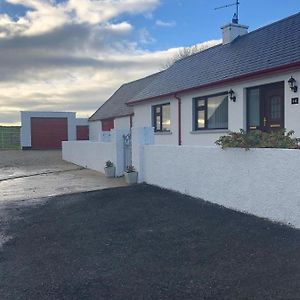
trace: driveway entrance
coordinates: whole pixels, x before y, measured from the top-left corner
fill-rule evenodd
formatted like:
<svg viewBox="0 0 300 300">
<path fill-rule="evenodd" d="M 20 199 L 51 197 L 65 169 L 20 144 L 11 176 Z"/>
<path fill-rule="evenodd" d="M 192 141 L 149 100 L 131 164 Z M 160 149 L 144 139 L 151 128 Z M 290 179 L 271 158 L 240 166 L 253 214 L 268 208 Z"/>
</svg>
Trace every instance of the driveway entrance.
<svg viewBox="0 0 300 300">
<path fill-rule="evenodd" d="M 113 179 L 108 179 L 102 174 L 94 171 L 88 170 L 62 160 L 60 151 L 52 150 L 54 151 L 0 151 L 0 204 L 8 201 L 19 200 L 24 200 L 79 192 L 95 190 L 125 185 L 123 178 Z"/>
</svg>

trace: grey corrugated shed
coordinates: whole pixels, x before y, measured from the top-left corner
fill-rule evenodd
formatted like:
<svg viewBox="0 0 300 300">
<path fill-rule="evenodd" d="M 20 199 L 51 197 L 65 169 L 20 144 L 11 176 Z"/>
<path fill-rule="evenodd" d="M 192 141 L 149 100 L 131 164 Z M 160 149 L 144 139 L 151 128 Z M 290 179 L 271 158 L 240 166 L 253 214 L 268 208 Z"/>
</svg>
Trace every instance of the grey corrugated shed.
<svg viewBox="0 0 300 300">
<path fill-rule="evenodd" d="M 102 120 L 112 118 L 126 116 L 133 114 L 133 108 L 127 105 L 126 102 L 133 98 L 136 94 L 140 92 L 156 78 L 160 73 L 154 74 L 141 79 L 122 85 L 104 104 L 91 116 L 89 120 L 92 121 Z"/>
<path fill-rule="evenodd" d="M 297 62 L 300 62 L 300 13 L 292 16 L 259 29 L 238 38 L 231 43 L 226 45 L 221 44 L 208 49 L 181 60 L 177 62 L 158 76 L 147 87 L 128 102 L 129 103 L 157 97 L 219 82 L 228 79 L 285 65 Z"/>
</svg>

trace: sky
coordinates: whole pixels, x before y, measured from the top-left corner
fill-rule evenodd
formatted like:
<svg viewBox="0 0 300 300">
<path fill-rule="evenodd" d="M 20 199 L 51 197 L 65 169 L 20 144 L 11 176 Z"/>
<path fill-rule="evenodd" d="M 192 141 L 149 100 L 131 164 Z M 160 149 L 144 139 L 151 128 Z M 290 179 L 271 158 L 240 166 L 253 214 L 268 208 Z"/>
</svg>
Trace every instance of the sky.
<svg viewBox="0 0 300 300">
<path fill-rule="evenodd" d="M 213 8 L 236 2 L 233 0 L 0 0 L 0 125 L 15 125 L 20 123 L 20 111 L 30 110 L 37 111 L 75 111 L 78 117 L 88 117 L 122 84 L 148 75 L 160 71 L 164 65 L 180 48 L 202 43 L 213 45 L 220 42 L 221 34 L 220 27 L 230 21 L 236 8 L 232 7 L 217 10 Z M 296 13 L 300 11 L 300 0 L 240 0 L 240 23 L 250 26 L 251 31 Z"/>
</svg>

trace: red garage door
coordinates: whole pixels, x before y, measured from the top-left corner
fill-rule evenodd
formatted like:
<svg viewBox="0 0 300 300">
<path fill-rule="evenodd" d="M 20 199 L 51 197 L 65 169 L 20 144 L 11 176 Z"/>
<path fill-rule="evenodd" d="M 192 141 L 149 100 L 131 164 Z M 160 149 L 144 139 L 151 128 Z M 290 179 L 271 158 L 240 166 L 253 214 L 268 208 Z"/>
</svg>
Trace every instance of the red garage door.
<svg viewBox="0 0 300 300">
<path fill-rule="evenodd" d="M 89 140 L 89 126 L 85 126 L 79 125 L 76 127 L 77 131 L 77 140 Z"/>
<path fill-rule="evenodd" d="M 68 131 L 67 118 L 36 118 L 32 117 L 31 120 L 31 139 L 32 149 L 60 149 L 62 146 L 62 141 L 68 140 Z"/>
</svg>

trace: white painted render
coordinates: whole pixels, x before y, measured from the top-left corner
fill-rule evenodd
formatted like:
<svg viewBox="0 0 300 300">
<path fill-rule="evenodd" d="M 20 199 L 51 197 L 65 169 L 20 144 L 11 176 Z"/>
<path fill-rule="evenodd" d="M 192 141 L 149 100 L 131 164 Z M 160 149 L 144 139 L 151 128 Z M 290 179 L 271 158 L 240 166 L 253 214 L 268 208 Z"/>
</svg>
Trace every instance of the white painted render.
<svg viewBox="0 0 300 300">
<path fill-rule="evenodd" d="M 111 131 L 111 137 L 109 142 L 85 141 L 68 141 L 62 143 L 62 155 L 64 160 L 68 161 L 80 166 L 94 170 L 104 173 L 105 162 L 109 160 L 113 162 L 116 168 L 116 176 L 123 176 L 124 171 L 125 167 L 124 158 L 123 135 L 129 134 L 129 129 L 115 129 Z"/>
<path fill-rule="evenodd" d="M 114 162 L 115 158 L 115 148 L 112 143 L 108 143 L 85 141 L 68 141 L 62 143 L 62 156 L 64 160 L 71 162 L 77 165 L 104 173 L 105 162 L 109 160 Z"/>
<path fill-rule="evenodd" d="M 241 149 L 232 149 L 222 150 L 216 147 L 147 145 L 140 150 L 143 156 L 140 161 L 144 166 L 138 165 L 140 181 L 177 191 L 215 203 L 223 206 L 281 222 L 288 223 L 300 228 L 300 183 L 299 179 L 300 159 L 300 150 L 272 149 L 252 149 L 248 151 Z"/>
<path fill-rule="evenodd" d="M 238 131 L 241 129 L 246 129 L 246 89 L 250 87 L 283 81 L 285 82 L 285 128 L 288 130 L 294 130 L 297 137 L 300 137 L 300 104 L 296 105 L 291 105 L 291 98 L 297 97 L 300 98 L 300 70 L 295 71 L 290 71 L 276 75 L 260 77 L 260 78 L 242 81 L 242 82 L 224 85 L 216 88 L 211 88 L 185 93 L 177 93 L 182 100 L 181 108 L 182 112 L 181 132 L 183 145 L 194 145 L 211 146 L 220 136 L 224 135 L 229 131 Z M 227 91 L 233 89 L 237 98 L 236 102 L 229 101 L 228 108 L 228 131 L 212 130 L 193 132 L 193 98 L 215 94 Z M 171 102 L 171 134 L 160 133 L 155 134 L 155 144 L 167 144 L 178 145 L 178 108 L 177 99 L 171 97 L 163 97 L 154 101 L 148 101 L 134 105 L 134 127 L 152 127 L 152 114 L 151 109 L 153 105 Z M 288 80 L 292 75 L 297 81 L 299 88 L 297 93 L 292 92 L 288 85 Z"/>
<path fill-rule="evenodd" d="M 89 140 L 92 141 L 100 141 L 100 135 L 102 131 L 102 126 L 101 121 L 89 121 Z"/>
<path fill-rule="evenodd" d="M 31 147 L 31 117 L 46 118 L 67 118 L 68 126 L 68 140 L 76 140 L 76 113 L 72 112 L 36 112 L 25 111 L 21 112 L 21 147 Z"/>
<path fill-rule="evenodd" d="M 134 112 L 133 127 L 135 128 L 148 127 L 152 127 L 152 106 L 158 104 L 169 103 L 171 104 L 170 109 L 171 123 L 171 127 L 170 132 L 165 132 L 155 133 L 155 144 L 177 144 L 178 138 L 178 107 L 177 100 L 171 97 L 165 97 L 156 101 L 152 101 L 141 104 L 134 106 Z"/>
<path fill-rule="evenodd" d="M 89 140 L 92 141 L 99 141 L 101 140 L 102 130 L 102 122 L 100 121 L 89 121 L 89 131 L 90 136 Z M 123 117 L 119 117 L 114 119 L 114 129 L 130 129 L 130 116 L 127 116 Z"/>
<path fill-rule="evenodd" d="M 130 116 L 127 116 L 123 117 L 119 117 L 114 119 L 114 128 L 117 129 L 129 129 L 130 127 Z"/>
<path fill-rule="evenodd" d="M 227 44 L 230 43 L 238 37 L 244 35 L 248 33 L 248 30 L 249 26 L 242 25 L 240 24 L 230 23 L 226 25 L 222 27 L 221 26 L 222 32 L 223 44 Z"/>
<path fill-rule="evenodd" d="M 88 118 L 76 118 L 76 126 L 89 126 Z"/>
</svg>

